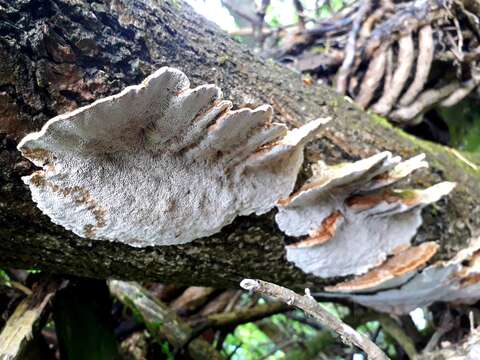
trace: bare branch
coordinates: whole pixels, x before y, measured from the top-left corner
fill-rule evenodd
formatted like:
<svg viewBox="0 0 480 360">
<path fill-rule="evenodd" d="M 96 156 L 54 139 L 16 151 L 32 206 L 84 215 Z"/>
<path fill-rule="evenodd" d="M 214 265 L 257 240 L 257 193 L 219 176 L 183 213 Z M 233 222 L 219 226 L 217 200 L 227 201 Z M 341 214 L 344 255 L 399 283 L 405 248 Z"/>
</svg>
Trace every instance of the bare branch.
<svg viewBox="0 0 480 360">
<path fill-rule="evenodd" d="M 258 25 L 256 28 L 256 35 L 260 42 L 263 43 L 265 39 L 265 36 L 263 36 L 263 29 L 265 21 L 265 17 L 267 8 L 270 4 L 270 0 L 262 0 L 260 5 L 257 10 L 256 13 L 258 20 Z"/>
<path fill-rule="evenodd" d="M 414 46 L 412 36 L 413 35 L 409 34 L 399 39 L 399 52 L 397 64 L 397 68 L 393 74 L 392 87 L 386 90 L 383 95 L 377 103 L 373 105 L 372 109 L 376 112 L 382 115 L 387 115 L 394 105 L 401 92 L 410 73 L 414 59 Z"/>
<path fill-rule="evenodd" d="M 241 287 L 247 290 L 266 295 L 285 302 L 290 305 L 295 306 L 312 316 L 324 325 L 339 334 L 343 342 L 348 345 L 353 344 L 363 350 L 373 360 L 384 360 L 389 359 L 377 345 L 372 342 L 372 341 L 326 311 L 310 295 L 302 296 L 286 288 L 267 282 L 261 280 L 245 279 L 240 283 Z"/>
<path fill-rule="evenodd" d="M 443 316 L 440 324 L 435 331 L 431 337 L 427 344 L 423 350 L 423 353 L 431 352 L 435 349 L 442 337 L 454 327 L 454 324 L 452 323 L 453 317 L 448 310 Z"/>
<path fill-rule="evenodd" d="M 384 332 L 390 335 L 403 349 L 410 359 L 415 359 L 417 352 L 415 345 L 413 341 L 405 332 L 399 324 L 391 317 L 386 314 L 378 313 L 376 316 Z"/>
<path fill-rule="evenodd" d="M 404 106 L 409 104 L 413 101 L 423 88 L 428 78 L 434 54 L 433 30 L 431 26 L 427 25 L 420 29 L 419 34 L 419 51 L 417 59 L 415 78 L 405 93 L 400 100 L 400 105 Z"/>
<path fill-rule="evenodd" d="M 293 0 L 293 3 L 296 9 L 299 20 L 299 27 L 301 30 L 305 30 L 306 21 L 305 16 L 304 9 L 303 5 L 300 0 Z"/>
<path fill-rule="evenodd" d="M 194 311 L 203 305 L 213 293 L 216 289 L 209 287 L 199 287 L 193 286 L 188 288 L 177 298 L 170 304 L 170 308 L 175 311 L 179 314 L 188 313 Z"/>
<path fill-rule="evenodd" d="M 385 67 L 387 56 L 388 51 L 383 48 L 379 48 L 376 52 L 373 58 L 370 62 L 360 87 L 359 93 L 355 100 L 361 107 L 366 108 L 372 99 L 377 88 L 385 72 Z"/>
<path fill-rule="evenodd" d="M 348 78 L 350 74 L 352 66 L 354 62 L 356 53 L 356 40 L 362 24 L 363 20 L 370 9 L 371 5 L 370 0 L 363 0 L 353 22 L 352 28 L 350 32 L 345 50 L 345 57 L 341 67 L 338 72 L 336 82 L 336 89 L 338 93 L 344 94 L 348 86 Z"/>
<path fill-rule="evenodd" d="M 427 90 L 418 96 L 416 101 L 409 105 L 394 111 L 390 114 L 390 118 L 394 121 L 405 123 L 412 122 L 415 118 L 423 113 L 442 100 L 448 97 L 461 87 L 459 81 L 454 81 L 437 89 L 433 89 Z"/>
<path fill-rule="evenodd" d="M 448 107 L 456 105 L 458 103 L 467 97 L 477 86 L 479 82 L 480 81 L 474 78 L 467 81 L 461 86 L 453 92 L 445 99 L 440 103 L 441 106 Z"/>
</svg>

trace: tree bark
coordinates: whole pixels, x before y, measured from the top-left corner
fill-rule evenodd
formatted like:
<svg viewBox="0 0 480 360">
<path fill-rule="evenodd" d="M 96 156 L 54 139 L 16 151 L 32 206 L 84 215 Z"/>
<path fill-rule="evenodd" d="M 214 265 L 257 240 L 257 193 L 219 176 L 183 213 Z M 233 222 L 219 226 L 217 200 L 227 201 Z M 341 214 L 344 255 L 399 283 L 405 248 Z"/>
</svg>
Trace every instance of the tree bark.
<svg viewBox="0 0 480 360">
<path fill-rule="evenodd" d="M 459 183 L 452 195 L 423 211 L 424 222 L 413 244 L 435 239 L 442 247 L 434 259 L 449 259 L 465 246 L 478 230 L 480 223 L 480 171 L 466 157 L 444 147 L 416 139 L 391 126 L 384 120 L 367 114 L 328 87 L 304 84 L 299 75 L 269 60 L 261 60 L 180 1 L 105 0 L 92 3 L 70 0 L 25 0 L 14 2 L 0 0 L 0 267 L 39 268 L 53 272 L 101 278 L 113 277 L 125 279 L 152 280 L 219 287 L 236 285 L 243 277 L 260 278 L 295 288 L 320 286 L 331 282 L 304 273 L 285 259 L 285 235 L 276 228 L 273 218 L 274 211 L 264 215 L 238 218 L 216 235 L 179 246 L 135 248 L 123 244 L 83 239 L 53 224 L 36 207 L 20 177 L 33 172 L 33 166 L 19 154 L 15 146 L 27 132 L 36 131 L 51 117 L 89 103 L 95 99 L 116 93 L 128 85 L 136 84 L 160 66 L 173 66 L 186 73 L 194 86 L 206 83 L 216 83 L 224 92 L 225 97 L 237 105 L 270 103 L 275 108 L 275 121 L 295 126 L 318 117 L 329 116 L 333 118 L 319 137 L 306 148 L 306 159 L 299 183 L 305 179 L 310 164 L 321 159 L 331 164 L 366 157 L 382 150 L 389 150 L 406 158 L 424 152 L 431 167 L 416 173 L 410 184 L 424 187 L 443 180 Z"/>
</svg>

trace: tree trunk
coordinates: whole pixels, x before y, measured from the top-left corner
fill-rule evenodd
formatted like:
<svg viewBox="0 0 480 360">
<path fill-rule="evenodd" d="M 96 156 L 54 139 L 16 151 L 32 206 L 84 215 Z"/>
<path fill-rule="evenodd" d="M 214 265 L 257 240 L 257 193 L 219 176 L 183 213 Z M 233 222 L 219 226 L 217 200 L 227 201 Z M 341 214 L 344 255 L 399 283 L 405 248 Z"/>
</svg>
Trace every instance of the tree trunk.
<svg viewBox="0 0 480 360">
<path fill-rule="evenodd" d="M 321 286 L 332 281 L 305 273 L 285 259 L 285 236 L 275 225 L 273 211 L 261 216 L 240 217 L 213 236 L 183 245 L 136 248 L 119 243 L 84 239 L 54 224 L 35 207 L 29 191 L 20 178 L 32 172 L 34 167 L 16 151 L 16 144 L 27 133 L 38 130 L 51 117 L 89 103 L 96 99 L 119 92 L 128 85 L 136 84 L 161 66 L 173 66 L 186 73 L 194 86 L 214 82 L 235 105 L 270 103 L 275 110 L 274 119 L 291 127 L 328 115 L 333 118 L 319 137 L 306 147 L 304 170 L 298 179 L 304 181 L 310 164 L 321 159 L 330 164 L 363 158 L 386 149 L 405 158 L 425 152 L 431 168 L 417 172 L 410 184 L 424 187 L 445 180 L 458 182 L 457 187 L 449 198 L 423 210 L 423 224 L 414 240 L 415 245 L 432 239 L 441 246 L 434 260 L 448 260 L 464 248 L 476 234 L 480 224 L 480 172 L 467 156 L 438 145 L 419 140 L 391 126 L 384 120 L 367 114 L 329 88 L 319 85 L 305 85 L 299 75 L 269 60 L 261 60 L 180 1 L 108 0 L 90 3 L 73 0 L 25 0 L 14 2 L 0 0 L 0 147 L 0 267 L 38 268 L 53 272 L 101 278 L 113 277 L 125 279 L 150 280 L 219 287 L 234 286 L 244 277 L 260 278 L 296 288 Z"/>
</svg>

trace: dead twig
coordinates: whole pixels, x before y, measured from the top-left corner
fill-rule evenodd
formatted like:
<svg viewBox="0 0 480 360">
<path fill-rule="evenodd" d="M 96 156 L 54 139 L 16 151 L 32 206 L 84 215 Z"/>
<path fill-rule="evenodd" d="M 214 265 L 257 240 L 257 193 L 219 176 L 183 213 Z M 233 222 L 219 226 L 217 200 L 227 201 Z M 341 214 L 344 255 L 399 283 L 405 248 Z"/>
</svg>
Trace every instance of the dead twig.
<svg viewBox="0 0 480 360">
<path fill-rule="evenodd" d="M 469 160 L 458 151 L 457 150 L 452 148 L 448 148 L 449 152 L 450 152 L 461 161 L 472 169 L 476 171 L 480 170 L 479 169 L 479 165 L 478 167 L 476 164 Z"/>
<path fill-rule="evenodd" d="M 21 283 L 16 281 L 10 281 L 9 284 L 11 287 L 16 289 L 28 296 L 32 294 L 32 290 L 27 287 Z"/>
<path fill-rule="evenodd" d="M 232 327 L 249 322 L 253 322 L 273 315 L 291 310 L 291 308 L 283 303 L 269 303 L 257 305 L 251 308 L 236 310 L 229 312 L 219 313 L 191 320 L 190 325 L 195 328 L 216 328 L 214 329 Z"/>
<path fill-rule="evenodd" d="M 391 46 L 390 46 L 387 51 L 386 55 L 385 74 L 383 83 L 383 89 L 382 93 L 383 93 L 392 86 L 394 67 L 394 59 L 393 50 Z"/>
<path fill-rule="evenodd" d="M 341 321 L 323 309 L 308 292 L 305 296 L 298 295 L 293 291 L 271 283 L 260 280 L 244 279 L 240 284 L 241 287 L 247 290 L 272 297 L 285 302 L 289 305 L 294 306 L 304 311 L 319 321 L 319 322 L 340 335 L 343 342 L 348 345 L 353 344 L 361 349 L 373 360 L 385 360 L 389 359 L 380 348 L 369 339 Z"/>
<path fill-rule="evenodd" d="M 405 332 L 400 325 L 396 321 L 386 314 L 382 314 L 378 313 L 378 320 L 384 332 L 388 334 L 398 343 L 408 356 L 411 359 L 415 359 L 417 352 L 415 345 L 413 341 Z"/>
<path fill-rule="evenodd" d="M 362 108 L 366 108 L 372 99 L 377 88 L 385 72 L 385 68 L 388 50 L 382 47 L 378 49 L 373 58 L 370 62 L 367 70 L 361 83 L 359 93 L 355 100 Z"/>
<path fill-rule="evenodd" d="M 374 111 L 384 116 L 388 114 L 391 110 L 399 96 L 409 76 L 414 60 L 414 45 L 412 37 L 412 34 L 408 34 L 400 39 L 398 44 L 399 46 L 399 53 L 397 59 L 397 67 L 393 75 L 392 86 L 384 92 L 382 97 L 371 107 Z"/>
<path fill-rule="evenodd" d="M 357 37 L 364 19 L 371 7 L 371 0 L 362 0 L 360 7 L 358 11 L 355 16 L 349 36 L 347 40 L 347 44 L 345 48 L 345 55 L 344 60 L 337 74 L 336 85 L 336 91 L 343 95 L 348 87 L 348 80 L 351 70 L 351 68 L 354 62 L 356 54 L 356 43 Z"/>
<path fill-rule="evenodd" d="M 262 0 L 259 7 L 258 8 L 256 13 L 258 20 L 258 24 L 256 27 L 256 36 L 259 40 L 262 45 L 265 39 L 265 36 L 263 36 L 263 29 L 265 20 L 266 10 L 267 8 L 270 4 L 270 0 Z"/>
<path fill-rule="evenodd" d="M 459 88 L 452 92 L 447 98 L 442 101 L 441 101 L 440 105 L 444 107 L 450 107 L 455 105 L 464 99 L 476 88 L 478 84 L 478 80 L 474 79 L 470 79 L 462 84 Z"/>
<path fill-rule="evenodd" d="M 193 312 L 201 306 L 205 304 L 209 297 L 214 293 L 215 289 L 208 287 L 197 287 L 193 286 L 188 288 L 178 297 L 170 304 L 170 308 L 179 314 L 183 314 Z"/>
<path fill-rule="evenodd" d="M 428 78 L 430 71 L 434 55 L 434 50 L 433 31 L 431 26 L 428 25 L 421 28 L 419 32 L 419 48 L 416 66 L 416 70 L 414 79 L 403 96 L 401 98 L 399 102 L 401 106 L 405 106 L 411 103 L 422 90 Z"/>
<path fill-rule="evenodd" d="M 460 88 L 460 84 L 458 81 L 454 81 L 437 89 L 432 89 L 424 91 L 421 95 L 418 96 L 417 100 L 408 106 L 399 108 L 399 109 L 392 112 L 389 116 L 391 120 L 403 123 L 411 123 L 417 117 L 428 110 L 436 104 L 451 95 L 455 91 Z"/>
</svg>

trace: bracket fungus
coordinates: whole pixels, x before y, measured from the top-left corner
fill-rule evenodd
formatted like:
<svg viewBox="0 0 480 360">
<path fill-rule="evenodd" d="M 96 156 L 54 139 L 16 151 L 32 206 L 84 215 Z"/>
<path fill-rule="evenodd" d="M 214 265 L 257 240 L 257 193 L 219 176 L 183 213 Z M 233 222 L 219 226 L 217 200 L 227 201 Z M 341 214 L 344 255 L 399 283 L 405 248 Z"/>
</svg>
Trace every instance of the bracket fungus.
<svg viewBox="0 0 480 360">
<path fill-rule="evenodd" d="M 281 200 L 277 203 L 278 211 L 276 221 L 280 229 L 289 236 L 300 237 L 300 241 L 287 247 L 287 258 L 304 271 L 322 277 L 332 277 L 362 274 L 384 262 L 388 256 L 408 246 L 421 224 L 421 208 L 438 200 L 453 189 L 455 183 L 443 182 L 423 190 L 395 190 L 386 187 L 399 181 L 416 169 L 427 166 L 423 154 L 404 161 L 388 152 L 383 152 L 357 162 L 328 166 L 320 162 L 313 169 L 313 175 L 302 188 L 289 197 Z"/>
<path fill-rule="evenodd" d="M 332 286 L 325 287 L 325 291 L 336 292 L 360 292 L 367 293 L 395 287 L 401 285 L 410 279 L 434 256 L 440 246 L 434 242 L 426 242 L 416 246 L 412 246 L 398 252 L 379 266 L 371 270 L 365 274 Z"/>
<path fill-rule="evenodd" d="M 347 297 L 354 301 L 379 311 L 400 314 L 405 314 L 419 307 L 426 306 L 437 301 L 467 303 L 477 302 L 480 295 L 480 238 L 475 238 L 468 248 L 462 250 L 452 259 L 448 261 L 439 261 L 425 268 L 420 273 L 416 273 L 406 282 L 396 287 L 371 294 L 345 294 L 337 293 L 334 297 Z M 340 289 L 330 288 L 330 290 L 338 291 Z"/>
<path fill-rule="evenodd" d="M 231 102 L 223 100 L 221 90 L 212 84 L 190 89 L 189 79 L 179 70 L 166 67 L 158 70 L 138 85 L 128 87 L 118 94 L 96 101 L 92 104 L 49 120 L 40 131 L 26 136 L 18 146 L 23 155 L 44 169 L 23 178 L 39 208 L 55 222 L 82 237 L 122 242 L 133 246 L 168 245 L 185 243 L 201 237 L 212 235 L 241 215 L 265 213 L 275 206 L 276 201 L 289 195 L 293 189 L 303 158 L 303 145 L 316 134 L 316 130 L 328 119 L 318 119 L 290 132 L 284 124 L 272 123 L 272 108 L 266 105 L 253 109 L 245 108 L 233 111 Z"/>
</svg>

